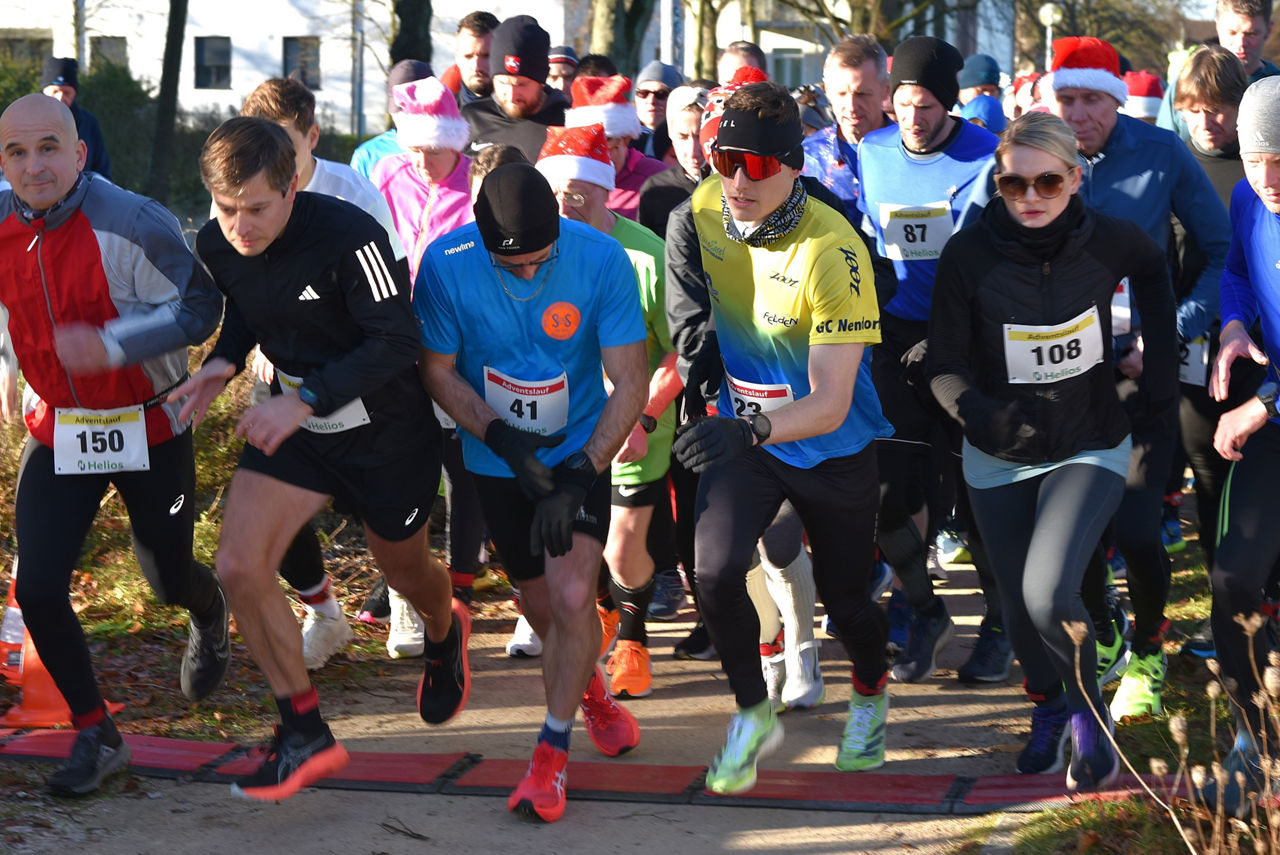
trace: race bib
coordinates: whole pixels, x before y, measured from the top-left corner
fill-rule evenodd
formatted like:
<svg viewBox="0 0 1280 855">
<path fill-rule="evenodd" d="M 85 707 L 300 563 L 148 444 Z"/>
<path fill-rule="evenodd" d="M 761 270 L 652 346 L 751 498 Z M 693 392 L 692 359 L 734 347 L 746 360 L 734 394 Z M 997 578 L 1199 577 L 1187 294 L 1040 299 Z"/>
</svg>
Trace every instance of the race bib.
<svg viewBox="0 0 1280 855">
<path fill-rule="evenodd" d="M 1103 345 L 1099 315 L 1096 306 L 1091 308 L 1063 324 L 1043 326 L 1004 324 L 1004 348 L 1009 383 L 1053 383 L 1081 374 L 1103 360 Z"/>
<path fill-rule="evenodd" d="M 1207 337 L 1203 335 L 1185 344 L 1185 351 L 1182 355 L 1179 367 L 1179 378 L 1181 382 L 1196 386 L 1207 387 L 1209 368 L 1209 343 Z"/>
<path fill-rule="evenodd" d="M 509 376 L 487 365 L 483 370 L 485 400 L 507 424 L 520 429 L 543 435 L 559 431 L 567 425 L 569 409 L 569 393 L 566 372 L 552 379 L 532 381 Z"/>
<path fill-rule="evenodd" d="M 356 398 L 337 410 L 323 417 L 313 415 L 308 417 L 302 422 L 301 427 L 312 432 L 322 434 L 331 434 L 345 431 L 370 423 L 370 419 L 361 398 Z M 276 369 L 276 374 L 280 381 L 282 393 L 297 395 L 297 390 L 302 384 L 303 378 L 288 375 Z"/>
<path fill-rule="evenodd" d="M 1131 296 L 1129 278 L 1125 277 L 1117 285 L 1111 302 L 1112 326 L 1112 332 L 1113 336 L 1128 334 L 1132 328 Z"/>
<path fill-rule="evenodd" d="M 736 418 L 776 410 L 794 400 L 790 384 L 756 384 L 736 379 L 726 373 L 726 381 L 728 386 L 731 405 Z"/>
<path fill-rule="evenodd" d="M 952 213 L 949 202 L 941 201 L 919 206 L 880 204 L 879 209 L 885 246 L 885 254 L 889 259 L 903 261 L 937 260 L 953 229 Z"/>
<path fill-rule="evenodd" d="M 457 424 L 433 399 L 432 403 L 435 414 L 442 429 L 447 430 L 456 429 Z"/>
<path fill-rule="evenodd" d="M 56 474 L 93 474 L 126 471 L 149 471 L 149 454 L 143 405 L 137 405 L 111 410 L 98 410 L 59 408 L 55 411 L 54 452 Z"/>
</svg>

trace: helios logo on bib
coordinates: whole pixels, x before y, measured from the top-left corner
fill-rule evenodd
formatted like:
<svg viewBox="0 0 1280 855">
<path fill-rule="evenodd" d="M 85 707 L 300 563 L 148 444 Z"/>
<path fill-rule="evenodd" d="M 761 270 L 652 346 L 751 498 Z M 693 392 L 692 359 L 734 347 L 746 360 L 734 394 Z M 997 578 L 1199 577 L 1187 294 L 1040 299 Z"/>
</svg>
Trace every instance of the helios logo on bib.
<svg viewBox="0 0 1280 855">
<path fill-rule="evenodd" d="M 541 319 L 542 328 L 547 335 L 556 340 L 563 341 L 572 337 L 577 331 L 581 322 L 581 315 L 576 306 L 567 302 L 559 301 L 549 306 L 544 312 Z"/>
</svg>

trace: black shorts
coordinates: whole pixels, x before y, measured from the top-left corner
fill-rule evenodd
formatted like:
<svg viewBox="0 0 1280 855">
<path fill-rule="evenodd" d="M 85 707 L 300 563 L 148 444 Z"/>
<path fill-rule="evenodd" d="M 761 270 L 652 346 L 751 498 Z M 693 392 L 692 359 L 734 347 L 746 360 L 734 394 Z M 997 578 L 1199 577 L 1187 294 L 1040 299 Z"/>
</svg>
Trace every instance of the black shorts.
<svg viewBox="0 0 1280 855">
<path fill-rule="evenodd" d="M 612 485 L 611 492 L 611 504 L 620 507 L 653 507 L 666 506 L 669 502 L 669 489 L 667 479 L 665 475 L 657 480 L 637 485 Z"/>
<path fill-rule="evenodd" d="M 474 475 L 475 481 L 487 527 L 508 576 L 516 580 L 522 580 L 540 577 L 545 573 L 544 554 L 530 555 L 531 531 L 536 503 L 525 496 L 514 478 Z M 594 481 L 574 522 L 574 532 L 582 532 L 598 540 L 602 546 L 607 542 L 610 520 L 610 478 L 607 470 Z"/>
<path fill-rule="evenodd" d="M 384 462 L 366 466 L 354 466 L 316 446 L 306 429 L 301 429 L 286 440 L 270 457 L 246 442 L 238 466 L 296 486 L 333 497 L 335 510 L 358 516 L 378 537 L 393 542 L 407 540 L 426 524 L 438 492 L 441 468 L 442 444 L 438 423 L 431 419 L 423 421 L 419 434 L 407 435 L 403 430 L 370 433 L 368 441 L 392 440 L 401 446 L 398 452 L 388 456 Z"/>
</svg>

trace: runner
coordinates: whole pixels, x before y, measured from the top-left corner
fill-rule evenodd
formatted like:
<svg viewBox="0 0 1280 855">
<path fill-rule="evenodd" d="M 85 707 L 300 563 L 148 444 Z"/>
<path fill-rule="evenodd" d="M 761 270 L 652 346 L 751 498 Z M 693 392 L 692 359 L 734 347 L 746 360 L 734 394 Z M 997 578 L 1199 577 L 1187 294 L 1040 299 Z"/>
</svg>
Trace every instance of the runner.
<svg viewBox="0 0 1280 855">
<path fill-rule="evenodd" d="M 332 498 L 363 520 L 368 545 L 389 583 L 426 616 L 426 662 L 417 697 L 419 713 L 426 723 L 443 724 L 465 707 L 470 688 L 466 649 L 471 620 L 465 606 L 452 599 L 447 572 L 430 556 L 426 525 L 439 483 L 441 434 L 415 372 L 414 328 L 405 267 L 396 260 L 385 232 L 373 218 L 339 199 L 298 191 L 293 148 L 283 129 L 268 120 L 240 116 L 223 123 L 207 140 L 200 158 L 202 178 L 213 196 L 219 217 L 199 231 L 196 250 L 229 301 L 220 337 L 200 370 L 171 397 L 187 397 L 181 416 L 200 420 L 257 343 L 277 368 L 272 397 L 246 411 L 236 430 L 247 441 L 228 491 L 216 563 L 241 633 L 269 683 L 281 715 L 271 747 L 259 769 L 232 785 L 234 794 L 263 801 L 280 801 L 345 766 L 348 757 L 326 726 L 302 656 L 302 637 L 287 601 L 275 579 L 275 569 L 299 529 Z"/>
</svg>

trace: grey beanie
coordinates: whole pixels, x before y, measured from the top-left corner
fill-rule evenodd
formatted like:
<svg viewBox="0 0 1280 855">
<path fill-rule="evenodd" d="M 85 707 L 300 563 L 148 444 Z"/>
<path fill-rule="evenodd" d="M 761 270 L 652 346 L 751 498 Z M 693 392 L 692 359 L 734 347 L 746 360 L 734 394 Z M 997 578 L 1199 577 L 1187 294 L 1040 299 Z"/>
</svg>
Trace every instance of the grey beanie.
<svg viewBox="0 0 1280 855">
<path fill-rule="evenodd" d="M 1240 153 L 1280 154 L 1280 77 L 1273 76 L 1258 80 L 1249 86 L 1240 102 L 1237 125 Z"/>
<path fill-rule="evenodd" d="M 676 67 L 661 62 L 657 60 L 653 60 L 641 69 L 635 80 L 636 84 L 652 80 L 662 83 L 669 90 L 673 90 L 684 83 L 684 77 Z"/>
</svg>

